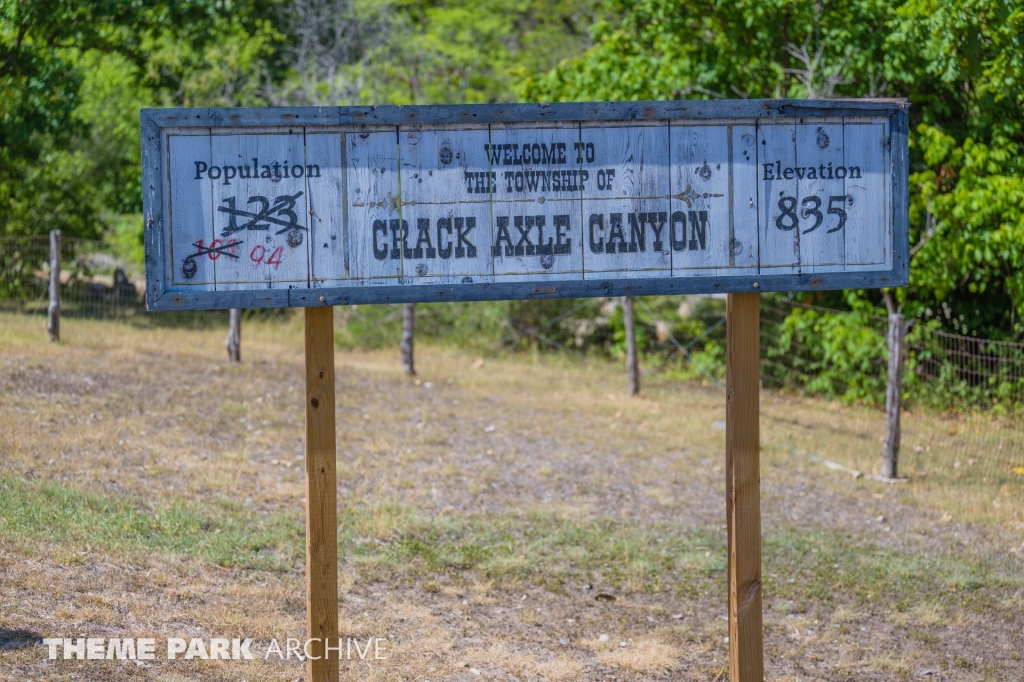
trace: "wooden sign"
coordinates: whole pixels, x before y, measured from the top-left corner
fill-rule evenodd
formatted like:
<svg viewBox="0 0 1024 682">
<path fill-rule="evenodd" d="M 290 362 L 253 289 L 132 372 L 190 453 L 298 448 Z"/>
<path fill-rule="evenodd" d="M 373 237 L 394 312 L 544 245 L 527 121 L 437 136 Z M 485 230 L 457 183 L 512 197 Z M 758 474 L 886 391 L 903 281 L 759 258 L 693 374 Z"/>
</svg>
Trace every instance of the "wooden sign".
<svg viewBox="0 0 1024 682">
<path fill-rule="evenodd" d="M 906 100 L 745 100 L 741 101 L 266 109 L 159 109 L 142 111 L 148 306 L 153 309 L 284 307 L 394 302 L 772 291 L 901 286 L 908 280 Z"/>
</svg>

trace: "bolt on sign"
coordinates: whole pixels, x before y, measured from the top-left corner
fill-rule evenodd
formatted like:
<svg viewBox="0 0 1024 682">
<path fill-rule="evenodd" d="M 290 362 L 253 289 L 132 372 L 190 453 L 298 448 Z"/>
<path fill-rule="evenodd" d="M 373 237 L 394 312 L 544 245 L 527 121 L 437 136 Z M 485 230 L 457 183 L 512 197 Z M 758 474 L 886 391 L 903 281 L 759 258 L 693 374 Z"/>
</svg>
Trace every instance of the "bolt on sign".
<svg viewBox="0 0 1024 682">
<path fill-rule="evenodd" d="M 327 304 L 796 290 L 897 286 L 907 283 L 907 103 L 902 100 L 742 101 L 404 107 L 142 110 L 148 301 L 151 309 L 308 306 Z"/>
</svg>

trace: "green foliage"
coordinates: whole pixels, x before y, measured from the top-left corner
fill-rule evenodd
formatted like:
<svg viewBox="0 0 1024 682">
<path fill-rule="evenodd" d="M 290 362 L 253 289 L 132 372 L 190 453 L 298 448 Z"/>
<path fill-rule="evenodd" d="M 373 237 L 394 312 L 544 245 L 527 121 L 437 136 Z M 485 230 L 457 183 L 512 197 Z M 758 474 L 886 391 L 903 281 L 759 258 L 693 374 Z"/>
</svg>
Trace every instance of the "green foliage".
<svg viewBox="0 0 1024 682">
<path fill-rule="evenodd" d="M 762 374 L 765 380 L 774 384 L 852 402 L 877 403 L 884 400 L 887 374 L 887 353 L 885 337 L 879 333 L 879 320 L 859 306 L 860 310 L 848 313 L 838 313 L 795 306 L 778 327 L 764 330 Z"/>
<path fill-rule="evenodd" d="M 693 0 L 609 0 L 592 30 L 595 46 L 580 56 L 563 61 L 555 69 L 526 77 L 516 85 L 521 98 L 533 101 L 616 100 L 738 97 L 908 96 L 912 103 L 911 242 L 915 247 L 910 286 L 896 294 L 910 316 L 938 319 L 958 332 L 1005 338 L 1024 332 L 1020 318 L 1024 310 L 1024 227 L 1022 166 L 1024 74 L 1024 7 L 1000 0 L 926 0 L 795 3 L 784 0 L 746 0 L 710 3 Z M 937 314 L 943 302 L 955 311 L 948 317 Z M 878 294 L 866 293 L 861 298 L 878 305 Z M 821 358 L 831 354 L 822 346 Z"/>
</svg>

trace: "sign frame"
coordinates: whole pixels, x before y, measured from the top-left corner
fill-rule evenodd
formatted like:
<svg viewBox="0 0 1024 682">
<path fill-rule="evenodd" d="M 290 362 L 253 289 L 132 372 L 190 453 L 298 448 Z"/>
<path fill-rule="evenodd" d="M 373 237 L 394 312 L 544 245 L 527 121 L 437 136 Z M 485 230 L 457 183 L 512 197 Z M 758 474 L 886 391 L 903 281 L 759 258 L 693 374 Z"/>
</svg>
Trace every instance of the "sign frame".
<svg viewBox="0 0 1024 682">
<path fill-rule="evenodd" d="M 656 102 L 329 107 L 143 109 L 140 113 L 142 139 L 144 236 L 146 260 L 146 302 L 149 310 L 174 310 L 325 306 L 385 303 L 545 299 L 596 297 L 820 290 L 898 287 L 909 283 L 908 168 L 908 100 L 902 99 L 812 100 L 777 99 L 773 100 L 689 100 Z M 804 125 L 822 117 L 887 117 L 888 139 L 891 246 L 891 270 L 770 274 L 759 266 L 754 274 L 742 274 L 594 279 L 557 279 L 552 274 L 540 281 L 443 284 L 415 284 L 194 291 L 171 291 L 166 271 L 167 189 L 169 181 L 167 135 L 169 131 L 229 130 L 306 127 L 354 132 L 394 125 L 397 134 L 401 126 L 473 126 L 510 123 L 547 125 L 570 122 L 584 124 L 636 124 L 661 121 L 730 122 L 747 125 L 790 120 Z"/>
</svg>

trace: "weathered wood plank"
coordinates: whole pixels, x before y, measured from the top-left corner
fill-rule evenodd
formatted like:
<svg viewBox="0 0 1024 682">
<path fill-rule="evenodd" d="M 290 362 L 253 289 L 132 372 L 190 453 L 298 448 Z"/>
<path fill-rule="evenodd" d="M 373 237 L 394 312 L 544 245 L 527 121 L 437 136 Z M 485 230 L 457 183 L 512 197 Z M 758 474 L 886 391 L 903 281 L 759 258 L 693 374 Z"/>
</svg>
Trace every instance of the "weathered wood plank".
<svg viewBox="0 0 1024 682">
<path fill-rule="evenodd" d="M 887 149 L 888 139 L 885 123 L 861 121 L 855 119 L 844 126 L 846 166 L 860 169 L 859 177 L 845 179 L 846 211 L 856 211 L 860 220 L 849 221 L 845 236 L 846 244 L 846 270 L 850 271 L 874 269 L 892 264 L 892 234 L 886 207 L 891 205 L 892 184 L 887 182 L 889 153 Z M 864 228 L 872 225 L 882 225 L 890 227 L 883 232 L 874 232 Z"/>
<path fill-rule="evenodd" d="M 800 250 L 799 210 L 797 194 L 799 180 L 792 169 L 796 166 L 796 124 L 789 121 L 761 123 L 758 128 L 760 215 L 760 269 L 762 273 L 796 273 L 801 271 Z"/>
<path fill-rule="evenodd" d="M 168 291 L 195 289 L 215 290 L 217 252 L 209 250 L 215 239 L 213 220 L 213 194 L 212 179 L 194 177 L 197 163 L 210 165 L 211 143 L 208 128 L 205 135 L 168 135 L 166 155 L 170 181 L 169 188 L 169 239 L 166 264 L 170 274 Z"/>
<path fill-rule="evenodd" d="M 162 170 L 164 162 L 163 149 L 163 139 L 159 126 L 143 112 L 140 116 L 140 133 L 143 163 L 142 172 L 142 183 L 144 210 L 143 217 L 143 237 L 145 256 L 146 294 L 147 305 L 167 290 L 164 237 L 167 233 L 167 226 L 164 222 L 165 210 L 168 200 L 165 195 L 166 187 Z"/>
<path fill-rule="evenodd" d="M 284 129 L 278 128 L 246 134 L 213 134 L 211 138 L 211 161 L 208 169 L 196 166 L 196 176 L 202 176 L 212 184 L 214 241 L 209 244 L 225 248 L 224 252 L 208 255 L 215 263 L 217 290 L 277 288 L 292 286 L 309 287 L 309 223 L 307 169 L 313 169 L 317 178 L 322 176 L 320 166 L 305 165 L 304 136 L 301 128 Z"/>
<path fill-rule="evenodd" d="M 575 158 L 576 145 L 580 142 L 579 124 L 557 124 L 550 127 L 492 125 L 490 133 L 490 172 L 495 173 L 496 189 L 492 199 L 492 254 L 495 282 L 556 279 L 583 279 L 583 234 L 580 177 L 581 165 Z"/>
<path fill-rule="evenodd" d="M 581 169 L 585 174 L 582 210 L 584 237 L 582 247 L 585 278 L 601 278 L 628 273 L 630 277 L 663 277 L 671 275 L 672 261 L 669 233 L 671 163 L 668 126 L 665 122 L 655 125 L 623 127 L 591 124 L 581 127 Z"/>
<path fill-rule="evenodd" d="M 310 225 L 310 286 L 337 286 L 347 282 L 349 265 L 347 249 L 346 214 L 347 202 L 339 199 L 347 195 L 347 177 L 344 157 L 345 137 L 344 133 L 310 133 L 307 129 L 305 137 L 305 161 L 307 168 L 316 167 L 320 173 L 307 173 L 305 177 Z"/>
<path fill-rule="evenodd" d="M 493 281 L 491 202 L 496 186 L 491 177 L 487 151 L 489 132 L 486 127 L 456 131 L 421 130 L 417 127 L 401 127 L 399 134 L 401 202 L 399 213 L 408 228 L 408 239 L 402 251 L 403 282 L 407 284 L 448 284 Z"/>
<path fill-rule="evenodd" d="M 672 177 L 669 232 L 670 242 L 673 253 L 673 275 L 680 277 L 690 277 L 713 274 L 720 269 L 729 267 L 730 215 L 729 184 L 729 128 L 725 126 L 682 125 L 675 121 L 671 128 L 672 146 Z"/>
<path fill-rule="evenodd" d="M 398 284 L 402 275 L 402 254 L 396 243 L 396 238 L 400 241 L 400 231 L 408 228 L 407 223 L 402 223 L 399 209 L 400 193 L 398 162 L 397 129 L 346 135 L 346 151 L 348 196 L 340 198 L 347 202 L 348 230 L 348 254 L 351 276 L 368 284 Z"/>
<path fill-rule="evenodd" d="M 796 193 L 801 267 L 804 271 L 817 273 L 845 270 L 846 224 L 850 222 L 835 211 L 848 212 L 846 186 L 847 166 L 844 126 L 841 122 L 795 127 L 796 147 L 794 172 L 797 176 Z M 877 229 L 874 233 L 880 236 L 885 232 Z"/>
<path fill-rule="evenodd" d="M 892 270 L 876 272 L 681 278 L 656 278 L 584 280 L 553 280 L 541 282 L 405 286 L 374 286 L 328 287 L 306 290 L 297 289 L 264 291 L 202 292 L 174 291 L 158 299 L 148 307 L 152 310 L 221 309 L 233 307 L 251 308 L 316 306 L 321 305 L 356 305 L 376 303 L 550 299 L 596 297 L 703 294 L 712 293 L 791 291 L 894 287 L 907 285 L 906 274 Z"/>
<path fill-rule="evenodd" d="M 772 100 L 698 100 L 537 104 L 494 104 L 418 106 L 246 108 L 232 109 L 143 109 L 160 127 L 202 125 L 364 125 L 514 123 L 532 123 L 570 121 L 626 121 L 633 120 L 753 118 L 880 115 L 888 116 L 907 109 L 909 105 L 905 99 L 810 100 L 776 99 Z"/>
</svg>

